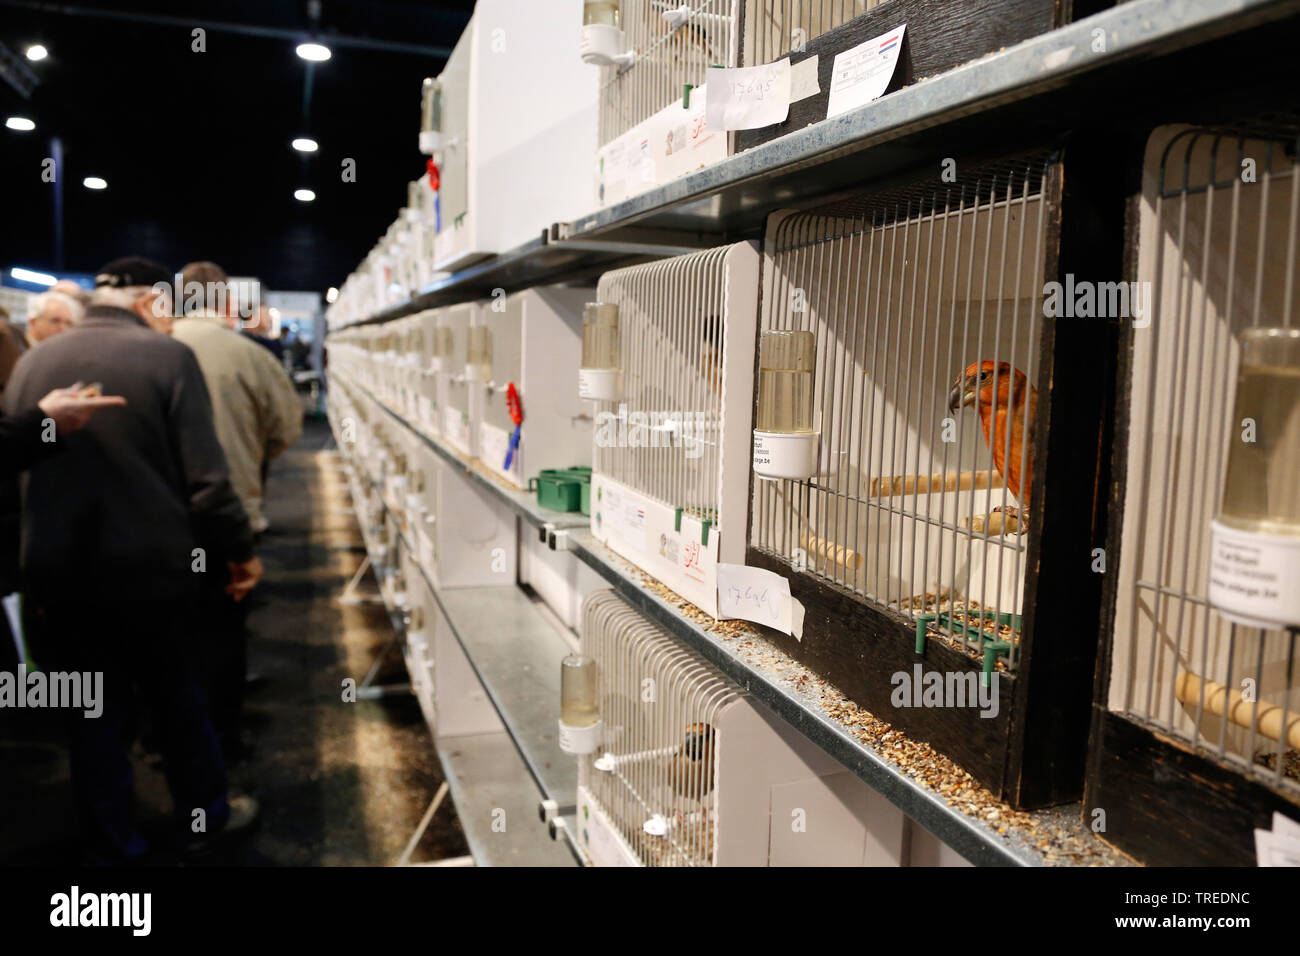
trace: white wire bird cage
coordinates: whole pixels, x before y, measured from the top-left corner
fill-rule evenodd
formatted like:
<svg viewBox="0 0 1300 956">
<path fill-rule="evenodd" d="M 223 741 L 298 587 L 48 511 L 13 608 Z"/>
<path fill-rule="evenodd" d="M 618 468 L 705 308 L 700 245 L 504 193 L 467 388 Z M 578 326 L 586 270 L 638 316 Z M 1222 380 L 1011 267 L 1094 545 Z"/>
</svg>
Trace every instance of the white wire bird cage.
<svg viewBox="0 0 1300 956">
<path fill-rule="evenodd" d="M 705 85 L 708 68 L 739 66 L 739 13 L 741 0 L 691 0 L 677 3 L 666 0 L 622 0 L 619 20 L 625 42 L 627 61 L 602 67 L 598 106 L 597 194 L 601 203 L 615 202 L 729 155 L 729 135 L 704 129 L 704 95 L 691 92 Z"/>
<path fill-rule="evenodd" d="M 580 844 L 598 865 L 694 866 L 775 865 L 898 865 L 904 852 L 905 817 L 787 724 L 772 715 L 697 654 L 672 640 L 610 590 L 589 595 L 582 612 L 581 652 L 596 663 L 602 742 L 596 752 L 580 757 L 577 830 Z M 806 809 L 808 830 L 790 839 L 792 808 Z"/>
<path fill-rule="evenodd" d="M 1128 426 L 1119 567 L 1107 700 L 1110 711 L 1222 763 L 1300 805 L 1300 663 L 1297 659 L 1297 630 L 1237 624 L 1210 605 L 1208 591 L 1212 554 L 1211 523 L 1221 511 L 1229 455 L 1245 441 L 1277 450 L 1267 461 L 1254 452 L 1248 484 L 1272 499 L 1273 510 L 1295 509 L 1300 470 L 1300 370 L 1278 368 L 1276 390 L 1233 406 L 1244 385 L 1238 374 L 1242 336 L 1255 328 L 1300 328 L 1300 125 L 1291 119 L 1215 128 L 1165 126 L 1149 139 L 1143 172 L 1137 272 L 1153 303 L 1148 325 L 1134 326 L 1127 393 Z"/>
<path fill-rule="evenodd" d="M 919 623 L 919 633 L 937 633 L 992 666 L 1016 669 L 1027 539 L 1025 517 L 1034 462 L 1033 435 L 1048 223 L 1043 194 L 1050 161 L 1038 157 L 992 164 L 962 174 L 959 181 L 881 191 L 814 211 L 775 218 L 769 225 L 764 267 L 763 332 L 798 330 L 814 333 L 816 347 L 810 402 L 820 448 L 812 474 L 802 479 L 766 479 L 756 463 L 750 543 L 760 552 Z M 778 390 L 758 397 L 760 420 Z"/>
<path fill-rule="evenodd" d="M 601 303 L 617 307 L 623 392 L 619 399 L 596 402 L 592 487 L 592 531 L 600 540 L 706 612 L 717 616 L 717 562 L 744 564 L 755 324 L 757 319 L 758 257 L 754 244 L 742 243 L 605 273 L 596 291 Z"/>
</svg>

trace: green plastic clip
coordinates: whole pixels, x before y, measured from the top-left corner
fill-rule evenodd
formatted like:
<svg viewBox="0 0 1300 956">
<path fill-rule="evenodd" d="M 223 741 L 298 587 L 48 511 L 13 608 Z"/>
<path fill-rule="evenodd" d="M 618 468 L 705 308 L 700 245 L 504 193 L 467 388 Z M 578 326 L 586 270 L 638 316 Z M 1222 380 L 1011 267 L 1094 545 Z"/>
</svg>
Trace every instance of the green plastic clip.
<svg viewBox="0 0 1300 956">
<path fill-rule="evenodd" d="M 691 93 L 694 88 L 694 84 L 686 83 L 683 86 L 683 109 L 690 109 L 690 99 Z"/>
<path fill-rule="evenodd" d="M 702 523 L 702 534 L 701 545 L 707 547 L 708 545 L 708 541 L 710 529 L 713 521 L 709 519 L 705 519 Z"/>
<path fill-rule="evenodd" d="M 675 510 L 675 531 L 680 533 L 683 508 L 679 506 Z"/>
<path fill-rule="evenodd" d="M 927 628 L 929 624 L 937 619 L 938 614 L 923 614 L 917 616 L 915 647 L 915 653 L 918 655 L 923 655 L 925 651 L 927 643 Z"/>
<path fill-rule="evenodd" d="M 1009 642 L 998 640 L 986 640 L 983 644 L 983 655 L 982 680 L 983 686 L 988 687 L 995 667 L 998 656 L 1003 655 L 1009 658 L 1011 646 Z"/>
</svg>

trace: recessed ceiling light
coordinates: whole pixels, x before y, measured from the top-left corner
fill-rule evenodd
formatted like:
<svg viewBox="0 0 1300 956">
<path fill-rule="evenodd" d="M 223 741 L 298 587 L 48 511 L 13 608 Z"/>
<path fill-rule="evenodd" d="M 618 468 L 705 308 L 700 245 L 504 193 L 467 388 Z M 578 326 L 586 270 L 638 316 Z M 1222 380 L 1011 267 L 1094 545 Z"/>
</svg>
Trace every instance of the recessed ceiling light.
<svg viewBox="0 0 1300 956">
<path fill-rule="evenodd" d="M 302 59 L 314 62 L 323 62 L 329 60 L 332 55 L 331 49 L 321 44 L 315 43 L 301 43 L 296 49 L 297 55 Z"/>
<path fill-rule="evenodd" d="M 311 202 L 315 200 L 316 194 L 312 190 L 303 188 L 295 191 L 294 196 L 296 199 L 302 202 Z"/>
<path fill-rule="evenodd" d="M 327 303 L 332 303 L 336 301 L 340 291 L 335 287 L 330 287 L 326 293 L 326 299 Z"/>
<path fill-rule="evenodd" d="M 53 286 L 57 280 L 55 276 L 26 269 L 19 267 L 15 267 L 10 270 L 11 277 L 18 280 L 40 285 Z"/>
<path fill-rule="evenodd" d="M 47 48 L 40 44 L 33 44 L 27 48 L 25 52 L 28 59 L 34 62 L 42 60 L 48 56 L 48 52 Z"/>
<path fill-rule="evenodd" d="M 18 131 L 31 131 L 35 129 L 35 123 L 30 118 L 15 116 L 11 116 L 6 119 L 5 125 L 10 129 Z"/>
<path fill-rule="evenodd" d="M 86 188 L 94 190 L 102 190 L 107 188 L 108 184 L 103 178 L 91 176 L 84 179 L 83 184 Z"/>
<path fill-rule="evenodd" d="M 303 137 L 293 139 L 292 145 L 295 150 L 302 152 L 314 152 L 318 150 L 318 144 L 314 139 Z"/>
</svg>

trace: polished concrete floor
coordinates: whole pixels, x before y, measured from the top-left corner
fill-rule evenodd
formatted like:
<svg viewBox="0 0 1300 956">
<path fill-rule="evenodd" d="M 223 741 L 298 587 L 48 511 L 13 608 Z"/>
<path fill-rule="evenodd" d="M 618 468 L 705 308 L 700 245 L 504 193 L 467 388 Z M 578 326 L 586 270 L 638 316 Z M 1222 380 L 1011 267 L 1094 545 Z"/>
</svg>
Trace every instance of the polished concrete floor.
<svg viewBox="0 0 1300 956">
<path fill-rule="evenodd" d="M 228 847 L 214 862 L 241 865 L 381 865 L 397 862 L 443 778 L 417 704 L 407 693 L 372 701 L 342 702 L 344 678 L 361 682 L 377 654 L 385 654 L 378 682 L 406 680 L 399 650 L 387 646 L 392 632 L 381 606 L 341 606 L 337 597 L 365 556 L 327 427 L 313 422 L 299 444 L 272 467 L 267 508 L 272 525 L 259 550 L 267 569 L 250 614 L 250 672 L 261 679 L 250 685 L 246 709 L 247 736 L 254 748 L 246 762 L 232 771 L 234 784 L 260 798 L 264 812 L 257 829 Z M 71 799 L 66 755 L 57 725 L 48 712 L 0 710 L 0 865 L 77 863 L 81 857 Z M 148 862 L 166 866 L 179 861 L 165 841 L 169 800 L 158 762 L 136 749 L 137 789 L 142 830 L 156 844 Z M 468 852 L 451 800 L 445 800 L 410 859 L 416 863 L 455 858 Z M 12 670 L 11 653 L 4 648 L 0 669 Z M 363 581 L 361 591 L 374 590 L 373 581 Z"/>
</svg>

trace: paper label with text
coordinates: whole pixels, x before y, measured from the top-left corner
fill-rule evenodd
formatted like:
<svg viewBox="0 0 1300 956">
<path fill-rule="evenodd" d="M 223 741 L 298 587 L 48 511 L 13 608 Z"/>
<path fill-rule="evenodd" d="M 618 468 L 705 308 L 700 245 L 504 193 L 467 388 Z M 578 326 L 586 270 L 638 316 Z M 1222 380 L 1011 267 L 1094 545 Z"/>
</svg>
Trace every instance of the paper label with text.
<svg viewBox="0 0 1300 956">
<path fill-rule="evenodd" d="M 902 47 L 906 24 L 887 33 L 837 54 L 833 64 L 828 105 L 827 118 L 833 117 L 864 105 L 883 95 L 893 76 Z"/>
<path fill-rule="evenodd" d="M 730 68 L 711 68 L 707 71 L 709 95 L 706 105 L 706 127 L 712 131 L 722 131 L 755 129 L 784 122 L 789 113 L 792 86 L 790 61 L 788 57 L 776 62 L 752 67 Z"/>
<path fill-rule="evenodd" d="M 743 565 L 719 563 L 717 567 L 719 617 L 742 619 L 765 625 L 789 634 L 801 640 L 805 613 L 802 604 L 791 596 L 788 579 L 774 572 Z"/>
<path fill-rule="evenodd" d="M 1300 537 L 1236 530 L 1216 521 L 1211 523 L 1211 540 L 1208 601 L 1222 616 L 1250 626 L 1263 627 L 1300 626 Z"/>
</svg>

